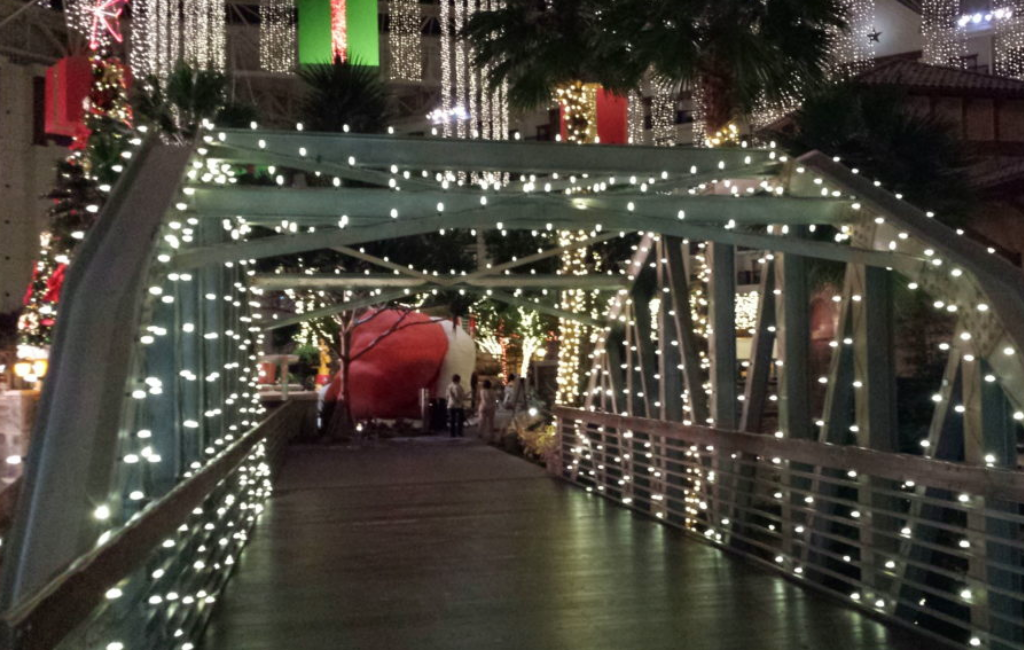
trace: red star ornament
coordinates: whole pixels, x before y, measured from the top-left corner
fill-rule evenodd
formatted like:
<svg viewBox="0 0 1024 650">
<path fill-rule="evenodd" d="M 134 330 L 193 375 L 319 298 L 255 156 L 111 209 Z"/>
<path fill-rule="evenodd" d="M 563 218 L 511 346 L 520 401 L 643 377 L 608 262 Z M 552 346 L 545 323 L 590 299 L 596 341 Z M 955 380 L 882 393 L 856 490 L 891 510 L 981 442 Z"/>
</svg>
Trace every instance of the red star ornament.
<svg viewBox="0 0 1024 650">
<path fill-rule="evenodd" d="M 86 11 L 92 16 L 91 24 L 90 49 L 95 51 L 99 48 L 105 38 L 110 37 L 119 43 L 124 40 L 120 30 L 119 19 L 127 0 L 96 0 L 95 4 Z"/>
</svg>

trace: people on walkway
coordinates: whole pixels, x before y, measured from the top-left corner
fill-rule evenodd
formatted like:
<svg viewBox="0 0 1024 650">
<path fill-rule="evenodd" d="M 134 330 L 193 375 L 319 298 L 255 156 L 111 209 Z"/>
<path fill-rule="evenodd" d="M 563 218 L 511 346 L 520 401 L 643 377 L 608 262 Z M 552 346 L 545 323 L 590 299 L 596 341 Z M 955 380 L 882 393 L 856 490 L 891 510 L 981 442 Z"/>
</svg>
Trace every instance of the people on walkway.
<svg viewBox="0 0 1024 650">
<path fill-rule="evenodd" d="M 508 410 L 512 410 L 512 406 L 514 401 L 516 388 L 516 375 L 510 372 L 507 376 L 502 399 L 502 408 Z"/>
<path fill-rule="evenodd" d="M 448 421 L 449 433 L 451 437 L 463 437 L 463 430 L 465 418 L 465 410 L 466 392 L 461 383 L 461 375 L 455 374 L 447 388 L 446 393 L 448 413 Z"/>
<path fill-rule="evenodd" d="M 478 430 L 479 437 L 488 442 L 494 441 L 494 433 L 495 416 L 497 404 L 497 398 L 491 384 L 490 380 L 484 380 L 478 393 L 477 408 L 477 413 L 479 421 Z"/>
<path fill-rule="evenodd" d="M 512 412 L 513 416 L 519 411 L 527 409 L 528 401 L 526 381 L 525 376 L 517 378 L 515 374 L 510 373 L 508 376 L 508 381 L 505 388 L 503 399 L 503 408 Z"/>
</svg>

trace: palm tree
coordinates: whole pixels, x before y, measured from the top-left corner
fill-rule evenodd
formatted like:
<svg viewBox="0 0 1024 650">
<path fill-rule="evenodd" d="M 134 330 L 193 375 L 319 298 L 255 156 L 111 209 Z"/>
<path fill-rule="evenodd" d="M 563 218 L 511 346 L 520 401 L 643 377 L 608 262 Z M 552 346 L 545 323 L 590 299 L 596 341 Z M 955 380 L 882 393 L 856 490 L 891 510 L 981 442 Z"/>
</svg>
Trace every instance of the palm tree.
<svg viewBox="0 0 1024 650">
<path fill-rule="evenodd" d="M 527 110 L 547 104 L 557 98 L 566 110 L 567 125 L 571 133 L 587 133 L 588 121 L 580 106 L 586 84 L 598 84 L 610 90 L 624 93 L 635 87 L 643 72 L 643 67 L 632 69 L 635 62 L 620 55 L 621 43 L 614 42 L 607 33 L 604 0 L 509 0 L 504 7 L 491 11 L 481 11 L 471 16 L 460 36 L 472 42 L 475 66 L 490 66 L 489 81 L 494 88 L 507 81 L 509 105 L 514 109 Z"/>
<path fill-rule="evenodd" d="M 356 132 L 365 133 L 381 132 L 385 130 L 389 114 L 386 88 L 376 68 L 360 65 L 358 61 L 346 61 L 336 58 L 333 63 L 302 66 L 297 73 L 308 86 L 308 91 L 300 107 L 300 116 L 305 126 L 310 130 L 328 132 L 341 132 L 347 127 Z"/>
<path fill-rule="evenodd" d="M 760 103 L 775 104 L 791 102 L 818 87 L 828 79 L 831 65 L 830 46 L 835 35 L 845 28 L 844 10 L 840 0 L 772 0 L 768 2 L 752 2 L 747 0 L 613 0 L 608 19 L 617 24 L 627 42 L 629 56 L 640 64 L 648 64 L 655 75 L 695 89 L 703 111 L 707 134 L 719 132 L 731 122 L 750 114 Z"/>
<path fill-rule="evenodd" d="M 205 119 L 223 127 L 246 127 L 257 118 L 257 109 L 252 105 L 228 101 L 227 95 L 228 78 L 220 71 L 195 68 L 184 62 L 179 62 L 165 80 L 151 75 L 137 87 L 133 100 L 133 108 L 143 121 L 152 125 L 165 136 L 186 140 L 195 139 Z"/>
<path fill-rule="evenodd" d="M 571 80 L 596 81 L 616 91 L 636 87 L 646 72 L 698 91 L 709 133 L 715 133 L 762 102 L 777 103 L 804 95 L 827 79 L 830 61 L 829 49 L 833 36 L 846 26 L 840 0 L 773 0 L 766 2 L 747 0 L 511 0 L 503 10 L 474 14 L 464 31 L 476 50 L 476 64 L 492 64 L 491 83 L 510 82 L 510 100 L 520 107 L 548 102 L 554 90 Z"/>
</svg>

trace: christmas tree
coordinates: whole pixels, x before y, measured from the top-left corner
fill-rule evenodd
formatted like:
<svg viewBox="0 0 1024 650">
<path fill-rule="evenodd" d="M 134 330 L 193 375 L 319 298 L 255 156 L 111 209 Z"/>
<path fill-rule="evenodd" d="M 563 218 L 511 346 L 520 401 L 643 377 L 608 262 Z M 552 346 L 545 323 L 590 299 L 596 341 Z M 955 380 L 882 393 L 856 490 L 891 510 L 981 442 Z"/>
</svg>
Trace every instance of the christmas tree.
<svg viewBox="0 0 1024 650">
<path fill-rule="evenodd" d="M 127 149 L 131 126 L 132 114 L 128 99 L 128 80 L 125 65 L 115 57 L 94 53 L 91 60 L 92 81 L 83 123 L 71 146 L 71 154 L 58 164 L 57 187 L 47 196 L 52 202 L 49 212 L 49 226 L 40 234 L 40 255 L 33 269 L 32 278 L 24 299 L 24 308 L 18 322 L 19 345 L 45 349 L 49 346 L 66 271 L 77 247 L 85 237 L 121 168 L 121 154 Z M 39 356 L 38 350 L 28 356 Z"/>
</svg>

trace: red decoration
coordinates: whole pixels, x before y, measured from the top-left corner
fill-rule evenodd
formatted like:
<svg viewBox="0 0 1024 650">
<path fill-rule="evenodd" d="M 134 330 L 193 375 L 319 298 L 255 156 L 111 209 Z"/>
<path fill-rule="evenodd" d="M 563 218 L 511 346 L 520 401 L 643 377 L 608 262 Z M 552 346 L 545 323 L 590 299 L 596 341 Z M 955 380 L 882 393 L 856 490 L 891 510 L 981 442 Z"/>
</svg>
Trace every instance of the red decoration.
<svg viewBox="0 0 1024 650">
<path fill-rule="evenodd" d="M 63 58 L 47 70 L 45 85 L 45 129 L 48 134 L 72 137 L 77 136 L 83 127 L 84 103 L 89 94 L 92 86 L 92 74 L 90 60 L 84 56 L 73 56 Z"/>
<path fill-rule="evenodd" d="M 332 58 L 339 58 L 342 62 L 347 60 L 348 41 L 347 36 L 347 4 L 346 0 L 331 0 L 331 23 L 332 45 Z"/>
<path fill-rule="evenodd" d="M 597 131 L 601 144 L 628 144 L 628 99 L 603 89 L 597 91 Z"/>
<path fill-rule="evenodd" d="M 60 295 L 65 278 L 67 264 L 58 264 L 51 275 L 46 279 L 46 291 L 42 298 L 43 302 L 47 302 L 55 304 L 59 301 Z"/>
<path fill-rule="evenodd" d="M 620 96 L 602 88 L 598 88 L 596 92 L 596 113 L 597 117 L 596 132 L 601 144 L 628 144 L 628 98 Z M 568 133 L 564 117 L 564 107 L 559 107 L 559 123 L 560 133 L 563 141 L 568 140 Z"/>
<path fill-rule="evenodd" d="M 260 369 L 259 371 L 258 382 L 261 384 L 274 384 L 277 370 L 277 364 L 271 363 L 262 363 L 258 365 Z"/>
<path fill-rule="evenodd" d="M 351 385 L 352 413 L 356 420 L 371 418 L 416 418 L 420 416 L 419 393 L 422 388 L 433 388 L 436 383 L 449 347 L 448 338 L 440 324 L 430 322 L 432 318 L 418 313 L 411 313 L 402 320 L 400 327 L 404 328 L 382 339 L 378 345 L 350 365 L 349 374 Z M 355 328 L 352 333 L 352 350 L 356 355 L 402 319 L 402 311 L 388 310 L 378 316 Z M 324 399 L 329 401 L 341 399 L 342 393 L 342 379 L 339 372 L 333 379 Z"/>
<path fill-rule="evenodd" d="M 122 12 L 127 0 L 96 0 L 94 4 L 86 10 L 92 17 L 89 48 L 94 51 L 98 50 L 107 38 L 111 38 L 119 44 L 123 41 L 119 21 Z"/>
</svg>

